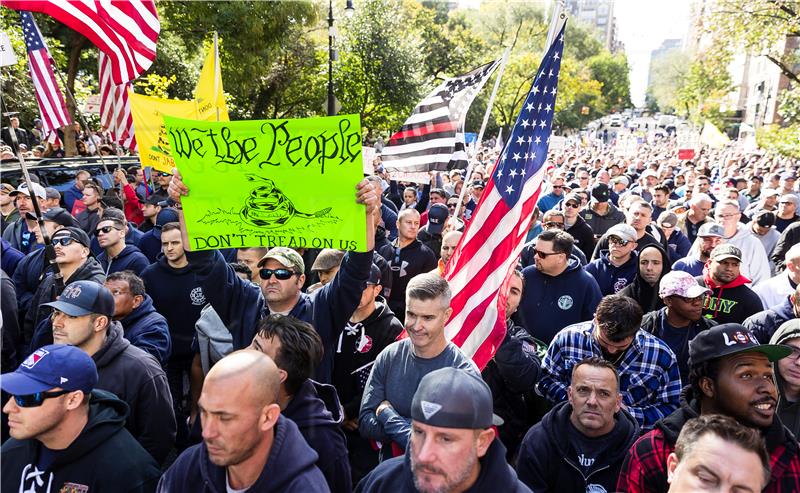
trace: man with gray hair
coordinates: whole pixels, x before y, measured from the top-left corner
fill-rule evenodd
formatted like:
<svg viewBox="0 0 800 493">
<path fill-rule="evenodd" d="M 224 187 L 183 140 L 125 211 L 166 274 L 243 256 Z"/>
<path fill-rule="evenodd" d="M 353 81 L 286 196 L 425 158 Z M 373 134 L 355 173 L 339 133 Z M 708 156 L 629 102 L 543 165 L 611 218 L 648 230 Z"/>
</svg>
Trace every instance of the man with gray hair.
<svg viewBox="0 0 800 493">
<path fill-rule="evenodd" d="M 750 280 L 754 285 L 771 277 L 770 269 L 766 251 L 762 243 L 751 235 L 746 225 L 740 222 L 741 214 L 737 200 L 724 199 L 718 202 L 715 209 L 715 219 L 723 226 L 725 243 L 736 246 L 742 253 L 741 262 L 742 274 Z"/>
<path fill-rule="evenodd" d="M 390 345 L 378 355 L 366 384 L 361 404 L 359 419 L 359 430 L 364 437 L 385 443 L 380 452 L 386 458 L 401 454 L 407 446 L 411 429 L 411 406 L 413 397 L 422 378 L 432 371 L 447 367 L 461 368 L 472 372 L 480 378 L 480 374 L 472 361 L 463 354 L 458 347 L 447 339 L 444 332 L 445 325 L 452 312 L 450 307 L 451 293 L 447 282 L 433 272 L 415 276 L 408 284 L 406 292 L 405 330 L 408 337 Z"/>
<path fill-rule="evenodd" d="M 693 243 L 701 226 L 708 221 L 708 215 L 712 208 L 712 201 L 711 197 L 704 193 L 695 193 L 689 203 L 689 210 L 684 214 L 680 215 L 678 225 L 691 242 Z"/>
</svg>

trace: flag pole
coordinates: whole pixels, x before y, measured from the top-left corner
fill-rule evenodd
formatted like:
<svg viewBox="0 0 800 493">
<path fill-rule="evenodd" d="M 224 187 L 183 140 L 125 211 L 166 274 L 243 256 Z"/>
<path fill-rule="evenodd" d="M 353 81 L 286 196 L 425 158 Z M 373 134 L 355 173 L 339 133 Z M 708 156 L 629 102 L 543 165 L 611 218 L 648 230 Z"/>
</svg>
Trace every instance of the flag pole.
<svg viewBox="0 0 800 493">
<path fill-rule="evenodd" d="M 221 68 L 219 64 L 218 39 L 218 32 L 214 31 L 213 41 L 214 53 L 214 88 L 213 92 L 214 96 L 214 104 L 216 111 L 216 121 L 219 122 L 220 120 L 220 111 L 218 103 L 218 79 L 221 79 Z M 218 71 L 220 72 L 218 75 Z"/>
<path fill-rule="evenodd" d="M 476 152 L 481 143 L 492 109 L 494 100 L 510 54 L 511 48 L 509 45 L 504 52 L 495 82 L 487 107 L 479 133 L 475 144 L 474 151 Z M 465 177 L 465 184 L 462 188 L 456 208 L 453 214 L 453 218 L 458 218 L 461 211 L 464 197 L 466 190 L 466 181 L 471 174 L 474 167 L 474 153 L 468 161 Z"/>
</svg>

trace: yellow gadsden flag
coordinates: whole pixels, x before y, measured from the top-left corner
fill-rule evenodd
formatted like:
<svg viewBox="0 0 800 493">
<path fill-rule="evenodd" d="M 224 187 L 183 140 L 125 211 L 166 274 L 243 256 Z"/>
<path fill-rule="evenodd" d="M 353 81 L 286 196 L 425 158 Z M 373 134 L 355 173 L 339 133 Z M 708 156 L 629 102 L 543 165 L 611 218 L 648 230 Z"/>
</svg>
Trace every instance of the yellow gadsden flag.
<svg viewBox="0 0 800 493">
<path fill-rule="evenodd" d="M 229 121 L 226 103 L 224 95 L 221 74 L 221 65 L 214 46 L 213 45 L 209 48 L 195 91 L 195 98 L 198 103 L 198 112 L 201 120 L 217 120 L 217 113 L 219 113 L 218 121 Z M 213 118 L 205 117 L 208 112 L 213 113 Z"/>
<path fill-rule="evenodd" d="M 150 166 L 157 170 L 170 172 L 175 165 L 173 160 L 162 116 L 167 115 L 187 119 L 211 121 L 229 121 L 228 114 L 222 89 L 221 72 L 219 63 L 214 63 L 214 55 L 215 51 L 212 46 L 207 56 L 195 92 L 196 99 L 188 101 L 159 98 L 129 92 L 129 99 L 142 166 Z M 218 79 L 214 80 L 215 71 Z"/>
<path fill-rule="evenodd" d="M 700 136 L 700 140 L 701 144 L 706 145 L 712 148 L 722 148 L 731 142 L 728 136 L 721 132 L 714 124 L 707 120 L 706 120 Z"/>
</svg>

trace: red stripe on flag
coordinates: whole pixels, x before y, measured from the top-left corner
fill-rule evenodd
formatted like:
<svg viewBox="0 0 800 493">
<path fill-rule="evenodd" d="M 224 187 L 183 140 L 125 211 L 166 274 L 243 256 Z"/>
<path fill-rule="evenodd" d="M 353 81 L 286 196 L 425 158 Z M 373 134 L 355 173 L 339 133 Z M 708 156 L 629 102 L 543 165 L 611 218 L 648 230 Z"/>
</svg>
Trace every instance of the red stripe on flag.
<svg viewBox="0 0 800 493">
<path fill-rule="evenodd" d="M 421 127 L 409 130 L 397 132 L 390 137 L 390 144 L 396 144 L 400 140 L 405 138 L 422 136 L 433 133 L 452 131 L 456 130 L 458 122 L 441 122 L 433 125 L 429 124 Z"/>
</svg>

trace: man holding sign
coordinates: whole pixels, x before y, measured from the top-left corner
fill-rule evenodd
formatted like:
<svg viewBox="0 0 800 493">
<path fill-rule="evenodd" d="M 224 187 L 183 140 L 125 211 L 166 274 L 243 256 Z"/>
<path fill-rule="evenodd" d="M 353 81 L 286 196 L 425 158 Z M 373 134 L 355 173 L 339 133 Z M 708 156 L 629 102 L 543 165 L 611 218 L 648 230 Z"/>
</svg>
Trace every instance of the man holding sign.
<svg viewBox="0 0 800 493">
<path fill-rule="evenodd" d="M 196 269 L 196 276 L 213 307 L 233 336 L 234 350 L 247 347 L 256 333 L 258 321 L 271 313 L 289 315 L 312 324 L 321 337 L 325 348 L 323 359 L 317 370 L 316 381 L 331 383 L 334 348 L 338 336 L 357 307 L 370 274 L 373 254 L 375 233 L 374 212 L 379 205 L 379 199 L 371 183 L 365 179 L 356 185 L 356 202 L 366 206 L 366 252 L 348 252 L 343 259 L 340 270 L 333 280 L 310 296 L 300 291 L 305 281 L 303 259 L 293 250 L 286 247 L 273 247 L 258 263 L 259 286 L 241 280 L 217 250 L 186 252 L 187 259 Z M 169 188 L 169 196 L 181 207 L 181 197 L 189 195 L 189 190 L 182 180 L 181 174 L 175 168 Z M 180 210 L 180 224 L 184 225 L 183 211 Z"/>
</svg>

